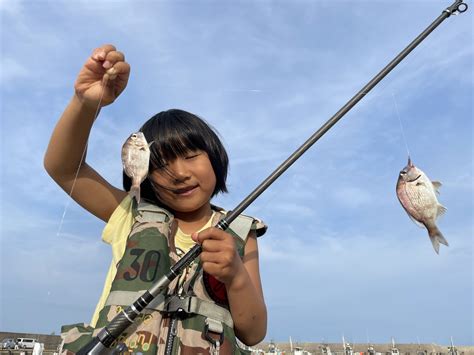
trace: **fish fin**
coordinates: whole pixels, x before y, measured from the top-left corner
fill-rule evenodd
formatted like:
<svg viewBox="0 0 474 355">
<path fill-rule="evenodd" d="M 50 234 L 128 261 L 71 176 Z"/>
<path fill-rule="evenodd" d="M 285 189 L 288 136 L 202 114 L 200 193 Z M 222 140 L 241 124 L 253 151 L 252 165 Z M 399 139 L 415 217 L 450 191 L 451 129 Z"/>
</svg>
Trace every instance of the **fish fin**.
<svg viewBox="0 0 474 355">
<path fill-rule="evenodd" d="M 425 227 L 424 224 L 423 224 L 417 220 L 408 213 L 408 211 L 406 211 L 408 216 L 409 216 L 409 217 L 415 224 L 421 228 L 424 228 Z"/>
<path fill-rule="evenodd" d="M 435 226 L 433 227 L 428 229 L 429 236 L 432 243 L 434 249 L 437 254 L 439 254 L 439 245 L 440 243 L 446 246 L 450 246 L 449 245 L 447 241 L 444 237 L 439 229 Z"/>
<path fill-rule="evenodd" d="M 135 198 L 137 204 L 140 203 L 140 187 L 139 185 L 137 186 L 132 185 L 130 189 L 129 193 L 132 199 Z"/>
<path fill-rule="evenodd" d="M 437 217 L 444 215 L 444 214 L 447 210 L 447 208 L 440 204 L 438 204 L 437 209 Z"/>
<path fill-rule="evenodd" d="M 436 193 L 439 194 L 440 194 L 439 189 L 442 186 L 441 182 L 437 181 L 432 181 L 432 184 L 434 188 Z"/>
<path fill-rule="evenodd" d="M 443 235 L 439 235 L 441 236 L 438 236 L 438 239 L 439 243 L 440 243 L 446 246 L 449 246 L 449 244 L 446 239 L 445 239 Z"/>
</svg>

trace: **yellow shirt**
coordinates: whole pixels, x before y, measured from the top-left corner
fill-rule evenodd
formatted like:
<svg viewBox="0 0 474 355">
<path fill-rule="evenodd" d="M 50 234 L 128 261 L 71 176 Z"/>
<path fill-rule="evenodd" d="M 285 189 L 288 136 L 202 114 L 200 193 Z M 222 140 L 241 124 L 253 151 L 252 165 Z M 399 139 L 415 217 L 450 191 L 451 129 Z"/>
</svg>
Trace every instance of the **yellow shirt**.
<svg viewBox="0 0 474 355">
<path fill-rule="evenodd" d="M 134 221 L 132 210 L 132 200 L 128 194 L 113 213 L 110 218 L 102 233 L 102 240 L 112 246 L 112 261 L 107 274 L 102 293 L 99 300 L 93 315 L 90 325 L 94 327 L 98 319 L 99 313 L 104 306 L 110 291 L 112 283 L 116 275 L 117 265 L 121 259 L 125 251 L 127 238 L 132 228 Z M 175 246 L 180 249 L 185 253 L 195 244 L 190 235 L 184 234 L 178 227 L 175 238 Z M 198 232 L 211 226 L 212 221 L 215 211 L 209 220 Z"/>
<path fill-rule="evenodd" d="M 127 238 L 132 228 L 134 221 L 132 213 L 132 200 L 129 195 L 127 195 L 113 213 L 110 218 L 102 233 L 102 240 L 112 246 L 112 261 L 108 271 L 102 292 L 90 323 L 91 326 L 95 327 L 100 311 L 104 306 L 107 298 L 110 292 L 111 285 L 116 275 L 117 268 L 116 266 L 122 257 L 125 250 Z"/>
<path fill-rule="evenodd" d="M 178 226 L 176 233 L 174 242 L 177 249 L 179 249 L 185 253 L 190 250 L 193 245 L 194 247 L 195 242 L 191 239 L 191 234 L 184 234 Z M 214 211 L 207 223 L 196 232 L 199 232 L 207 228 L 211 227 L 212 222 L 214 215 Z"/>
</svg>

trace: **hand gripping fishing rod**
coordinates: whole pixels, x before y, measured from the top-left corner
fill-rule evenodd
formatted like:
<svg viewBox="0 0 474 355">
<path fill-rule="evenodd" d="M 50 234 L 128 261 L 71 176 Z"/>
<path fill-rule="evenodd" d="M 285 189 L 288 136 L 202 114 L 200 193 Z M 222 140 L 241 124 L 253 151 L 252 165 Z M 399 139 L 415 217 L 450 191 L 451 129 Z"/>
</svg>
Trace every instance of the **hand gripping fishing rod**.
<svg viewBox="0 0 474 355">
<path fill-rule="evenodd" d="M 226 230 L 234 219 L 238 216 L 283 173 L 303 154 L 353 107 L 435 29 L 447 18 L 454 14 L 466 12 L 468 5 L 461 0 L 456 0 L 453 4 L 444 10 L 441 15 L 418 36 L 335 114 L 317 131 L 273 172 L 232 211 L 215 226 L 222 230 Z M 131 305 L 122 311 L 85 346 L 76 354 L 81 355 L 88 355 L 105 354 L 115 352 L 111 348 L 114 342 L 134 321 L 137 316 L 150 304 L 153 299 L 163 292 L 176 277 L 199 256 L 202 250 L 201 246 L 196 244 L 174 265 L 170 269 L 168 273 L 160 278 L 157 282 Z"/>
</svg>

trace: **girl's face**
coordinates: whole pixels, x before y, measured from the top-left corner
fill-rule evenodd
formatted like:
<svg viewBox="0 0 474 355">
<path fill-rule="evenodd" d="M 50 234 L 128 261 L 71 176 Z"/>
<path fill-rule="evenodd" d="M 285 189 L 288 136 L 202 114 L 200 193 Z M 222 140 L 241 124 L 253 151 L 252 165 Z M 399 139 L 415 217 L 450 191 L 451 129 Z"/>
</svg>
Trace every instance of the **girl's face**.
<svg viewBox="0 0 474 355">
<path fill-rule="evenodd" d="M 176 212 L 187 213 L 191 213 L 204 208 L 210 208 L 210 199 L 214 191 L 216 183 L 216 177 L 210 161 L 206 152 L 198 150 L 199 151 L 190 151 L 183 157 L 178 157 L 172 161 L 166 162 L 165 166 L 152 172 L 150 178 L 160 201 L 172 210 Z"/>
</svg>

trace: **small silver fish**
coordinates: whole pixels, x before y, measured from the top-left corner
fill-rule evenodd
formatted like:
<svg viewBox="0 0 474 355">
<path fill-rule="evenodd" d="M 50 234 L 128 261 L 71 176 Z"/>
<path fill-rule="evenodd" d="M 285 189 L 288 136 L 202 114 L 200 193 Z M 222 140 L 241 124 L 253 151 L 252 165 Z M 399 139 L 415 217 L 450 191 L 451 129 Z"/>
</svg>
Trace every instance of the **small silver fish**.
<svg viewBox="0 0 474 355">
<path fill-rule="evenodd" d="M 397 196 L 402 206 L 408 214 L 411 219 L 418 225 L 426 228 L 435 251 L 439 254 L 439 244 L 449 245 L 436 224 L 436 218 L 446 212 L 446 208 L 439 203 L 436 196 L 439 192 L 440 182 L 436 181 L 432 182 L 422 170 L 414 166 L 409 157 L 407 166 L 400 172 L 396 187 Z"/>
<path fill-rule="evenodd" d="M 132 185 L 129 193 L 131 197 L 136 199 L 138 204 L 140 201 L 140 184 L 144 181 L 148 174 L 150 154 L 149 145 L 145 138 L 144 134 L 141 132 L 137 132 L 131 134 L 122 146 L 122 152 L 121 154 L 124 172 L 132 181 Z"/>
</svg>

